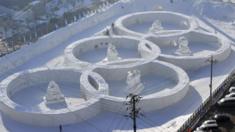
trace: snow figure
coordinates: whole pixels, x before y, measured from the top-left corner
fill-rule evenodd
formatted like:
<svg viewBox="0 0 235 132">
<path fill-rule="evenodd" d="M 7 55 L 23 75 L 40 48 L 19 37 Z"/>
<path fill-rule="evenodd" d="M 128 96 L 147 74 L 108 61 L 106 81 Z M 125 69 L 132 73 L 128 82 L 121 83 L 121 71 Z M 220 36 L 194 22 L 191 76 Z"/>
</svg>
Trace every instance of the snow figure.
<svg viewBox="0 0 235 132">
<path fill-rule="evenodd" d="M 114 30 L 115 26 L 115 24 L 113 22 L 111 25 L 111 30 Z"/>
<path fill-rule="evenodd" d="M 115 46 L 116 45 L 114 45 L 111 43 L 108 44 L 107 52 L 106 56 L 107 56 L 105 60 L 108 61 L 113 61 L 121 59 L 119 56 L 118 52 Z"/>
<path fill-rule="evenodd" d="M 107 30 L 103 33 L 105 34 L 103 35 L 110 36 L 110 32 L 109 29 L 105 29 Z"/>
<path fill-rule="evenodd" d="M 154 33 L 156 33 L 162 30 L 163 30 L 162 24 L 160 20 L 155 20 L 152 25 L 149 29 L 149 32 Z"/>
<path fill-rule="evenodd" d="M 191 55 L 192 52 L 191 51 L 188 45 L 189 43 L 186 37 L 182 36 L 180 37 L 179 37 L 177 42 L 178 44 L 178 48 L 175 53 L 175 54 L 180 55 Z"/>
<path fill-rule="evenodd" d="M 170 46 L 171 45 L 175 47 L 177 46 L 177 44 L 176 40 L 171 40 L 170 42 Z"/>
<path fill-rule="evenodd" d="M 76 16 L 73 17 L 74 21 L 74 23 L 77 19 L 77 17 Z"/>
<path fill-rule="evenodd" d="M 112 22 L 110 29 L 110 35 L 113 35 L 114 33 L 115 24 L 113 23 Z"/>
<path fill-rule="evenodd" d="M 230 24 L 233 26 L 235 26 L 235 20 Z"/>
<path fill-rule="evenodd" d="M 55 24 L 55 28 L 58 29 L 59 28 L 58 24 Z"/>
<path fill-rule="evenodd" d="M 180 22 L 182 26 L 184 26 L 188 27 L 188 22 L 187 21 L 183 21 L 181 22 Z"/>
<path fill-rule="evenodd" d="M 127 75 L 126 84 L 127 82 L 127 87 L 126 91 L 129 95 L 130 93 L 133 94 L 139 94 L 144 88 L 143 84 L 141 82 L 141 74 L 139 70 L 131 70 L 133 71 L 128 71 Z"/>
<path fill-rule="evenodd" d="M 45 95 L 44 99 L 47 105 L 49 104 L 64 103 L 65 103 L 65 98 L 61 91 L 60 92 L 60 88 L 54 81 L 50 81 L 48 86 L 46 96 Z"/>
<path fill-rule="evenodd" d="M 160 5 L 156 5 L 154 8 L 155 11 L 162 11 L 163 9 L 164 8 Z"/>
</svg>

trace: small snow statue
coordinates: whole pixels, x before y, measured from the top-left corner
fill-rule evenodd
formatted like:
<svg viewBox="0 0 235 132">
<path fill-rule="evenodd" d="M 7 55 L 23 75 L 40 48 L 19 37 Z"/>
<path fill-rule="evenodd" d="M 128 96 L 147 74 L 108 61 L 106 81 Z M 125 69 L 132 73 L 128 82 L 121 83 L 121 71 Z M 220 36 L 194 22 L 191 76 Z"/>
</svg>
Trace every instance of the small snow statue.
<svg viewBox="0 0 235 132">
<path fill-rule="evenodd" d="M 113 61 L 121 59 L 120 58 L 117 50 L 115 46 L 116 45 L 114 45 L 111 43 L 108 44 L 107 52 L 106 57 L 107 55 L 107 61 Z"/>
<path fill-rule="evenodd" d="M 187 21 L 183 21 L 182 20 L 181 25 L 184 26 L 188 27 L 189 26 Z"/>
<path fill-rule="evenodd" d="M 171 45 L 175 47 L 178 45 L 176 41 L 177 40 L 171 40 L 170 42 L 170 46 Z"/>
<path fill-rule="evenodd" d="M 110 36 L 110 32 L 109 29 L 106 29 L 105 34 L 106 36 Z"/>
<path fill-rule="evenodd" d="M 110 27 L 110 36 L 114 35 L 115 33 L 115 24 L 113 22 Z"/>
<path fill-rule="evenodd" d="M 160 20 L 155 20 L 150 28 L 149 27 L 149 32 L 152 33 L 156 33 L 162 30 L 163 30 L 163 28 L 162 24 Z"/>
<path fill-rule="evenodd" d="M 182 36 L 178 38 L 178 43 L 177 41 L 178 45 L 178 48 L 175 53 L 175 54 L 183 56 L 184 55 L 191 55 L 192 53 L 188 45 L 189 43 L 186 37 Z"/>
<path fill-rule="evenodd" d="M 235 20 L 230 24 L 233 26 L 235 26 Z"/>
<path fill-rule="evenodd" d="M 44 98 L 45 102 L 48 106 L 48 104 L 65 103 L 65 98 L 61 91 L 60 92 L 60 88 L 54 81 L 50 81 L 48 86 L 46 96 Z"/>
<path fill-rule="evenodd" d="M 127 86 L 126 92 L 129 94 L 131 93 L 132 94 L 137 94 L 141 93 L 141 92 L 144 88 L 143 84 L 141 82 L 141 74 L 139 70 L 131 70 L 133 71 L 128 71 L 126 80 Z"/>
</svg>

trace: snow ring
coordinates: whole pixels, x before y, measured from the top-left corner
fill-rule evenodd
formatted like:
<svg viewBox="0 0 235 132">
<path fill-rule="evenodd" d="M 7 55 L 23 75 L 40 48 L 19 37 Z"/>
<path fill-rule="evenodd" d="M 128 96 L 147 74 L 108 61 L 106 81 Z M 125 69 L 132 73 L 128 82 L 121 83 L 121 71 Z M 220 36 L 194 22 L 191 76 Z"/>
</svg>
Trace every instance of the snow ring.
<svg viewBox="0 0 235 132">
<path fill-rule="evenodd" d="M 134 69 L 140 70 L 141 74 L 142 74 L 141 79 L 145 87 L 143 92 L 139 94 L 143 97 L 140 104 L 143 111 L 152 111 L 164 108 L 173 104 L 181 100 L 186 94 L 189 88 L 189 78 L 185 71 L 178 67 L 172 64 L 165 62 L 155 60 L 155 61 L 147 63 L 140 65 L 130 66 L 115 68 L 108 66 L 101 67 L 97 67 L 92 70 L 97 73 L 104 78 L 106 85 L 106 92 L 101 96 L 101 100 L 102 108 L 109 111 L 116 112 L 124 113 L 127 111 L 123 105 L 125 103 L 127 94 L 121 93 L 125 90 L 125 85 L 126 76 L 127 72 Z M 153 79 L 152 81 L 146 82 L 149 78 Z M 153 81 L 155 83 L 161 83 L 158 85 L 154 84 L 152 85 Z M 84 73 L 84 78 L 88 78 L 87 74 L 86 76 Z M 90 89 L 90 91 L 94 91 L 94 89 Z M 100 94 L 95 95 L 100 97 Z M 173 84 L 167 84 L 171 82 Z M 152 87 L 149 85 L 151 83 Z"/>
<path fill-rule="evenodd" d="M 176 51 L 178 47 L 173 45 L 172 42 L 177 41 L 178 38 L 182 36 L 180 34 L 173 37 L 163 37 L 159 38 L 155 37 L 147 37 L 144 39 L 146 39 L 156 44 L 160 47 L 162 52 L 161 53 L 159 59 L 176 65 L 184 69 L 189 70 L 194 70 L 210 64 L 209 60 L 212 54 L 214 59 L 218 62 L 225 60 L 230 54 L 231 52 L 231 45 L 229 41 L 228 40 L 219 38 L 217 35 L 210 33 L 203 32 L 203 33 L 199 31 L 193 31 L 189 33 L 184 35 L 187 39 L 189 43 L 189 48 L 191 49 L 192 53 L 191 55 L 185 55 L 179 56 L 181 55 L 176 55 L 175 52 Z"/>
<path fill-rule="evenodd" d="M 87 85 L 85 81 L 80 81 L 81 72 L 77 70 L 68 68 L 58 68 L 54 69 L 42 68 L 28 70 L 27 71 L 16 73 L 10 76 L 4 80 L 0 83 L 0 91 L 1 89 L 0 98 L 1 102 L 0 103 L 0 107 L 3 113 L 9 116 L 13 119 L 20 122 L 33 125 L 42 126 L 59 126 L 59 125 L 75 123 L 83 121 L 97 115 L 100 111 L 100 102 L 98 98 L 90 98 L 90 96 L 85 94 L 88 93 L 83 90 L 87 87 L 93 87 L 93 85 Z M 40 103 L 40 105 L 28 106 L 24 104 L 18 103 L 20 102 L 13 98 L 21 91 L 28 92 L 24 89 L 32 89 L 33 85 L 37 88 L 32 90 L 40 89 L 39 91 L 35 91 L 35 93 L 39 93 L 46 90 L 41 89 L 40 84 L 47 84 L 52 80 L 58 83 L 59 82 L 68 83 L 70 84 L 74 83 L 76 84 L 74 89 L 75 93 L 70 96 L 66 96 L 65 89 L 70 87 L 66 87 L 63 91 L 65 95 L 66 107 L 57 108 L 45 107 L 44 103 Z M 29 94 L 26 95 L 27 100 L 34 100 L 34 93 L 31 91 L 32 96 Z M 95 80 L 97 78 L 94 78 L 93 81 L 98 84 L 99 89 L 99 81 Z M 77 97 L 76 94 L 80 94 L 78 95 L 82 97 Z M 80 85 L 80 91 L 78 88 Z M 31 96 L 33 98 L 28 98 Z M 21 97 L 17 99 L 22 99 Z M 72 101 L 68 100 L 71 99 Z"/>
<path fill-rule="evenodd" d="M 143 39 L 133 38 L 134 37 L 114 36 L 110 37 L 104 36 L 100 36 L 96 37 L 93 37 L 81 40 L 72 44 L 67 47 L 66 48 L 64 52 L 65 56 L 65 64 L 83 68 L 86 67 L 90 67 L 94 65 L 108 65 L 117 66 L 130 65 L 143 62 L 144 61 L 151 61 L 157 58 L 160 54 L 160 49 L 154 44 L 153 43 Z M 109 43 L 111 43 L 116 47 L 118 52 L 121 59 L 119 60 L 112 61 L 108 61 L 104 62 L 103 60 L 105 59 L 106 55 L 106 50 Z"/>
<path fill-rule="evenodd" d="M 115 29 L 118 34 L 123 35 L 128 35 L 137 37 L 150 36 L 164 37 L 168 36 L 172 36 L 180 34 L 184 34 L 189 32 L 197 28 L 198 26 L 197 22 L 194 19 L 182 14 L 173 12 L 165 11 L 148 11 L 146 12 L 141 12 L 137 13 L 129 14 L 118 19 L 115 23 Z M 160 31 L 155 35 L 146 31 L 151 25 L 155 20 L 160 20 L 158 21 L 162 22 L 163 28 L 164 29 Z M 146 29 L 140 29 L 136 29 L 143 26 L 148 28 Z"/>
</svg>

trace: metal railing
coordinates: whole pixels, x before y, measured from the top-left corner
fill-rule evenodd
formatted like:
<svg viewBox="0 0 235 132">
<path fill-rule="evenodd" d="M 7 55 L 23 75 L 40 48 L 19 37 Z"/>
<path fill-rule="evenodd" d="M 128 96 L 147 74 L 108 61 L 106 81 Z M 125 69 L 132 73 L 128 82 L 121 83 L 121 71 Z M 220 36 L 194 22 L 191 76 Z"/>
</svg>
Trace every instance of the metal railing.
<svg viewBox="0 0 235 132">
<path fill-rule="evenodd" d="M 225 93 L 230 87 L 235 79 L 235 74 L 234 70 L 233 72 L 229 74 L 229 75 L 217 89 L 213 91 L 212 97 L 213 95 L 212 101 L 210 97 L 207 98 L 199 107 L 184 123 L 177 131 L 178 132 L 189 132 L 195 129 L 196 126 L 200 120 L 200 119 L 204 117 L 205 115 L 210 109 Z"/>
</svg>

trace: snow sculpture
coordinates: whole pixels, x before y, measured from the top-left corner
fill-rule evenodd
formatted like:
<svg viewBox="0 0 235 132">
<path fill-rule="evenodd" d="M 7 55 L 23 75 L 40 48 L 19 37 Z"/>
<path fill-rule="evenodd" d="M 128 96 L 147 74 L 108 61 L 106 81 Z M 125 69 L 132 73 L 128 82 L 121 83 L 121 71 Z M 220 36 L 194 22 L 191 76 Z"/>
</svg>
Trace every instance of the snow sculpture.
<svg viewBox="0 0 235 132">
<path fill-rule="evenodd" d="M 112 23 L 110 29 L 111 31 L 111 35 L 115 34 L 114 33 L 115 25 L 116 24 Z"/>
<path fill-rule="evenodd" d="M 160 20 L 155 20 L 149 30 L 149 32 L 154 33 L 156 33 L 162 30 L 163 30 L 163 28 L 162 24 Z"/>
<path fill-rule="evenodd" d="M 230 24 L 233 26 L 235 26 L 235 20 Z"/>
<path fill-rule="evenodd" d="M 141 82 L 141 74 L 139 70 L 131 70 L 133 71 L 128 71 L 127 75 L 126 84 L 127 82 L 127 87 L 126 91 L 129 95 L 131 93 L 134 94 L 139 94 L 144 88 L 143 84 Z"/>
<path fill-rule="evenodd" d="M 182 36 L 180 37 L 179 37 L 177 42 L 178 44 L 178 48 L 175 53 L 175 54 L 180 55 L 191 55 L 192 52 L 191 51 L 188 45 L 189 42 L 188 41 L 186 37 Z"/>
<path fill-rule="evenodd" d="M 103 33 L 105 34 L 103 35 L 110 36 L 110 32 L 109 29 L 105 29 L 107 30 Z"/>
<path fill-rule="evenodd" d="M 44 99 L 47 105 L 48 104 L 52 104 L 61 103 L 65 103 L 65 98 L 61 91 L 60 90 L 59 86 L 54 81 L 50 81 L 48 87 L 46 95 L 44 98 Z"/>
<path fill-rule="evenodd" d="M 181 25 L 184 26 L 188 27 L 189 26 L 187 21 L 183 21 L 182 20 Z"/>
<path fill-rule="evenodd" d="M 176 40 L 171 40 L 170 42 L 170 46 L 171 45 L 176 47 L 177 45 L 177 44 Z"/>
<path fill-rule="evenodd" d="M 116 45 L 114 45 L 111 43 L 108 44 L 107 52 L 106 56 L 107 56 L 105 60 L 106 61 L 112 61 L 119 60 L 122 58 L 120 58 L 117 50 L 115 46 Z"/>
<path fill-rule="evenodd" d="M 155 5 L 157 6 L 153 9 L 157 11 L 162 11 L 163 9 L 164 8 L 160 5 Z"/>
</svg>

